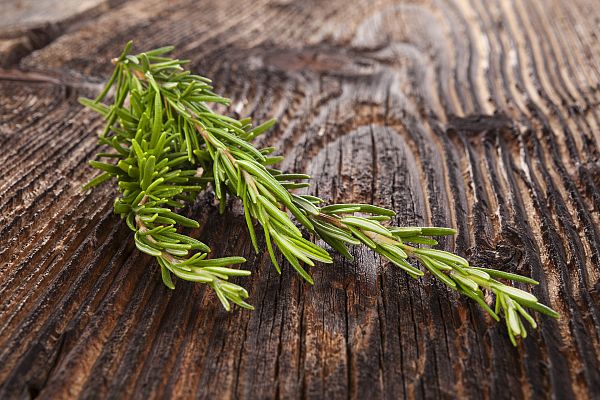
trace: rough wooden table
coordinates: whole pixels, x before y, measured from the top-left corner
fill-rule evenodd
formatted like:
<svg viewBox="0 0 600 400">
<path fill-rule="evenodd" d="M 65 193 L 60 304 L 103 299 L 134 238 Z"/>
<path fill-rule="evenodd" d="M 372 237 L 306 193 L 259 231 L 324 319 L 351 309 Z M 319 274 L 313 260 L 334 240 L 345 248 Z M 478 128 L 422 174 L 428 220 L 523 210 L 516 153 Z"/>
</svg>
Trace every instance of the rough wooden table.
<svg viewBox="0 0 600 400">
<path fill-rule="evenodd" d="M 600 8 L 596 0 L 498 1 L 455 0 L 350 2 L 344 1 L 163 1 L 0 1 L 0 38 L 0 266 L 0 398 L 160 398 L 167 397 L 234 398 L 557 398 L 600 397 L 600 212 Z M 204 224 L 195 234 L 212 246 L 215 253 L 245 255 L 253 276 L 242 280 L 257 311 L 224 312 L 214 295 L 199 285 L 180 282 L 176 291 L 167 290 L 150 258 L 137 251 L 125 223 L 112 214 L 113 188 L 106 186 L 84 195 L 79 188 L 93 173 L 86 163 L 98 149 L 96 134 L 102 121 L 78 105 L 77 96 L 95 94 L 112 69 L 109 61 L 130 38 L 139 50 L 174 44 L 177 56 L 191 59 L 190 69 L 214 78 L 219 92 L 235 100 L 228 112 L 262 120 L 275 115 L 281 123 L 261 141 L 278 146 L 287 158 L 281 168 L 314 174 L 314 192 L 331 200 L 373 202 L 398 211 L 397 223 L 455 225 L 461 234 L 441 246 L 468 256 L 474 263 L 532 276 L 542 283 L 532 292 L 563 315 L 559 321 L 537 316 L 540 328 L 513 349 L 502 324 L 495 324 L 480 308 L 427 277 L 418 282 L 366 251 L 356 249 L 354 264 L 335 256 L 335 265 L 312 268 L 316 286 L 308 287 L 288 267 L 278 276 L 263 249 L 255 256 L 236 205 L 224 217 L 217 214 L 207 193 L 189 212 Z"/>
</svg>

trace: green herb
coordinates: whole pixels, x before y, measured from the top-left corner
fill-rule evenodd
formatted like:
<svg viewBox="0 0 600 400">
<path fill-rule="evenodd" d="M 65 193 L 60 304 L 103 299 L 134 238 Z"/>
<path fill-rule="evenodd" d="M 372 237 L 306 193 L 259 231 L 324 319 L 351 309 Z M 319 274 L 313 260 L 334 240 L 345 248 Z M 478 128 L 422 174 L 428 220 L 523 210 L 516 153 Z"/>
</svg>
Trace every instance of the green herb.
<svg viewBox="0 0 600 400">
<path fill-rule="evenodd" d="M 262 230 L 268 253 L 277 271 L 281 271 L 276 254 L 277 249 L 295 270 L 309 283 L 314 283 L 305 266 L 333 262 L 330 253 L 303 235 L 303 231 L 320 238 L 349 259 L 353 259 L 347 246 L 366 245 L 414 278 L 424 275 L 423 271 L 408 260 L 417 260 L 433 276 L 450 288 L 462 293 L 476 301 L 497 321 L 503 313 L 511 342 L 516 345 L 516 338 L 527 336 L 523 319 L 535 328 L 536 324 L 526 308 L 558 318 L 558 314 L 529 293 L 503 283 L 497 279 L 537 284 L 533 279 L 492 269 L 471 267 L 465 259 L 452 253 L 423 246 L 433 246 L 438 243 L 432 237 L 456 234 L 453 229 L 436 227 L 390 227 L 384 224 L 396 214 L 391 210 L 367 204 L 335 204 L 323 206 L 324 200 L 313 196 L 293 194 L 294 189 L 308 186 L 308 175 L 282 172 L 271 167 L 283 158 L 272 155 L 274 148 L 257 149 L 250 141 L 275 125 L 274 119 L 254 128 L 250 119 L 239 120 L 216 113 L 209 107 L 210 103 L 229 104 L 229 100 L 214 93 L 210 80 L 184 70 L 185 61 L 166 57 L 172 48 L 166 47 L 130 56 L 131 41 L 114 61 L 115 70 L 106 87 L 96 99 L 80 99 L 82 104 L 101 114 L 107 122 L 99 141 L 112 148 L 111 152 L 98 154 L 99 161 L 90 161 L 91 166 L 103 172 L 87 184 L 87 189 L 116 177 L 119 193 L 114 204 L 114 211 L 123 217 L 134 234 L 134 241 L 139 250 L 157 259 L 165 285 L 174 289 L 173 275 L 182 279 L 209 285 L 228 311 L 232 302 L 244 308 L 252 308 L 245 300 L 249 296 L 245 289 L 228 281 L 229 277 L 250 275 L 249 271 L 227 267 L 246 261 L 241 257 L 207 258 L 210 249 L 207 245 L 180 231 L 180 227 L 198 228 L 198 223 L 177 211 L 194 201 L 199 193 L 211 186 L 223 212 L 229 197 L 237 197 L 242 203 L 247 226 L 254 249 L 259 252 L 257 229 Z M 495 294 L 495 310 L 486 303 L 484 291 Z M 113 104 L 103 104 L 110 94 Z"/>
</svg>

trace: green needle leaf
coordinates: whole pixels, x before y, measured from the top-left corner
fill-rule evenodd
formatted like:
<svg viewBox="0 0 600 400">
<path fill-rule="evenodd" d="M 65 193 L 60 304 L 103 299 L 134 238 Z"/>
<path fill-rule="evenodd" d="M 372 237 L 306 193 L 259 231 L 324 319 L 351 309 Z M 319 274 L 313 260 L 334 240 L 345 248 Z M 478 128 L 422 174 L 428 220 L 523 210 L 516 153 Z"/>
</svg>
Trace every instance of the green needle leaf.
<svg viewBox="0 0 600 400">
<path fill-rule="evenodd" d="M 423 249 L 419 248 L 414 250 L 415 253 L 425 255 L 432 258 L 448 263 L 452 263 L 467 267 L 469 266 L 468 261 L 461 257 L 451 253 L 445 251 L 434 249 Z"/>
<path fill-rule="evenodd" d="M 521 301 L 527 303 L 537 303 L 537 298 L 533 295 L 517 288 L 501 284 L 491 284 L 492 288 L 496 289 L 506 294 L 516 301 Z"/>
<path fill-rule="evenodd" d="M 536 280 L 516 274 L 511 273 L 487 268 L 473 267 L 475 269 L 486 272 L 486 273 L 495 278 L 499 278 L 511 280 L 511 281 L 527 283 L 535 285 L 540 284 Z"/>
<path fill-rule="evenodd" d="M 161 276 L 164 283 L 167 287 L 171 289 L 175 289 L 175 286 L 171 278 L 170 273 L 166 266 L 161 264 Z"/>
<path fill-rule="evenodd" d="M 390 231 L 389 231 L 379 224 L 379 223 L 371 221 L 367 219 L 359 217 L 346 217 L 341 219 L 342 223 L 349 225 L 369 231 L 375 232 L 384 236 L 392 237 L 393 236 Z"/>
</svg>

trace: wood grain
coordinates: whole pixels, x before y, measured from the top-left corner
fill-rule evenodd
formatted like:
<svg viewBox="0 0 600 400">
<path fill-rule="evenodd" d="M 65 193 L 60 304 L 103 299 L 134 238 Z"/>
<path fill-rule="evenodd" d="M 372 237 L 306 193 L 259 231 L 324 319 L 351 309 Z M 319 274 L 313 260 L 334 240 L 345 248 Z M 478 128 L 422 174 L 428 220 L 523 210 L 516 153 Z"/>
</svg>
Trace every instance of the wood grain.
<svg viewBox="0 0 600 400">
<path fill-rule="evenodd" d="M 0 32 L 0 49 L 6 69 L 0 71 L 0 317 L 0 398 L 457 398 L 595 398 L 600 396 L 600 42 L 597 37 L 600 9 L 594 0 L 502 1 L 448 0 L 345 2 L 136 0 L 104 2 L 53 24 L 62 27 L 34 46 L 17 47 L 6 29 Z M 355 263 L 335 255 L 335 265 L 312 268 L 315 286 L 307 286 L 287 267 L 280 276 L 270 264 L 264 246 L 254 255 L 238 204 L 232 203 L 226 216 L 218 216 L 208 192 L 188 212 L 203 225 L 193 234 L 210 244 L 216 255 L 235 254 L 246 257 L 253 276 L 238 280 L 248 288 L 255 311 L 224 312 L 213 294 L 194 284 L 179 281 L 174 292 L 165 288 L 151 259 L 136 250 L 126 225 L 111 213 L 113 189 L 108 186 L 83 194 L 79 188 L 93 173 L 86 163 L 98 149 L 96 134 L 103 121 L 77 104 L 77 96 L 95 94 L 110 72 L 110 60 L 130 38 L 139 50 L 170 44 L 177 46 L 176 55 L 191 59 L 190 69 L 214 78 L 219 92 L 233 99 L 229 114 L 280 119 L 277 127 L 260 140 L 278 146 L 285 157 L 282 169 L 309 172 L 315 177 L 311 192 L 334 201 L 374 202 L 397 210 L 396 223 L 457 226 L 461 234 L 441 246 L 468 256 L 475 263 L 531 276 L 541 282 L 532 292 L 563 315 L 558 321 L 538 316 L 539 329 L 513 349 L 502 325 L 495 323 L 476 306 L 427 277 L 417 282 L 364 249 L 354 249 Z M 26 34 L 45 28 L 23 26 Z"/>
</svg>

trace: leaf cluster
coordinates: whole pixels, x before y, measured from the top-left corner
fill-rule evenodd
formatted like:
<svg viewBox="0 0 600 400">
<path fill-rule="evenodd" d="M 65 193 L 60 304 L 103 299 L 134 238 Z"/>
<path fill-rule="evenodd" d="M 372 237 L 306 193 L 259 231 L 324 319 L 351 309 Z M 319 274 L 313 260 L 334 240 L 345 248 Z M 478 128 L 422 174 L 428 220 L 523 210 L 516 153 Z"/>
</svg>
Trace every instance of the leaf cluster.
<svg viewBox="0 0 600 400">
<path fill-rule="evenodd" d="M 166 55 L 173 48 L 165 47 L 136 55 L 128 54 L 132 43 L 128 43 L 121 55 L 113 60 L 115 70 L 107 85 L 96 99 L 80 99 L 81 103 L 101 114 L 107 122 L 99 140 L 112 150 L 101 154 L 90 164 L 103 172 L 88 183 L 87 189 L 115 177 L 119 193 L 114 204 L 114 211 L 126 220 L 139 250 L 157 259 L 165 285 L 174 289 L 172 275 L 185 280 L 204 283 L 212 288 L 228 311 L 232 302 L 246 308 L 252 308 L 245 300 L 249 294 L 242 287 L 229 281 L 230 277 L 249 275 L 249 271 L 229 267 L 246 261 L 241 257 L 208 258 L 210 247 L 182 232 L 182 228 L 198 228 L 198 222 L 181 214 L 181 209 L 195 200 L 199 192 L 212 188 L 223 213 L 229 198 L 237 198 L 242 204 L 247 227 L 256 253 L 260 251 L 257 229 L 261 230 L 273 265 L 281 273 L 277 252 L 309 283 L 314 282 L 305 265 L 314 266 L 315 262 L 333 263 L 328 250 L 310 241 L 310 236 L 318 237 L 347 258 L 352 259 L 349 246 L 367 246 L 415 279 L 425 274 L 420 265 L 442 283 L 476 301 L 496 320 L 504 314 L 510 339 L 516 345 L 516 338 L 527 336 L 523 320 L 535 328 L 536 323 L 526 308 L 558 318 L 556 312 L 538 301 L 534 295 L 502 282 L 507 281 L 537 284 L 533 279 L 493 269 L 473 267 L 461 256 L 431 247 L 438 245 L 434 237 L 456 234 L 453 229 L 437 227 L 390 227 L 389 222 L 395 214 L 392 210 L 367 204 L 325 204 L 324 200 L 310 195 L 294 193 L 296 189 L 308 186 L 308 175 L 284 172 L 272 167 L 283 159 L 273 155 L 275 148 L 256 148 L 251 141 L 275 124 L 274 119 L 255 127 L 249 118 L 238 120 L 213 111 L 209 104 L 229 104 L 229 100 L 216 94 L 209 79 L 191 73 L 184 69 L 185 60 L 172 59 Z M 494 310 L 486 303 L 485 292 L 493 292 L 495 299 Z"/>
</svg>

